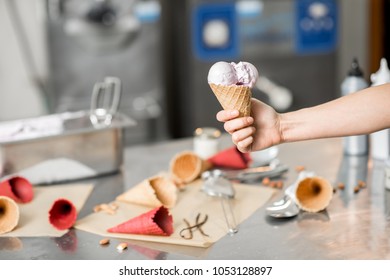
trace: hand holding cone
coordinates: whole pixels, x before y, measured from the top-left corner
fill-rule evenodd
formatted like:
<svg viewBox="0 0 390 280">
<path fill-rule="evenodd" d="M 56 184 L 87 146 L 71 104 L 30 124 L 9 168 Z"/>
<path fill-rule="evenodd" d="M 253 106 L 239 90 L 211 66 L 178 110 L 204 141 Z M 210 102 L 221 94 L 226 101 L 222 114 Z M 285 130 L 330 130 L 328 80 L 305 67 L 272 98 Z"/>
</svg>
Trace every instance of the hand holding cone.
<svg viewBox="0 0 390 280">
<path fill-rule="evenodd" d="M 159 207 L 135 217 L 125 222 L 113 227 L 108 229 L 108 232 L 115 233 L 141 234 L 150 235 L 155 235 L 170 236 L 173 232 L 173 218 L 169 213 L 168 209 L 163 206 Z"/>
</svg>

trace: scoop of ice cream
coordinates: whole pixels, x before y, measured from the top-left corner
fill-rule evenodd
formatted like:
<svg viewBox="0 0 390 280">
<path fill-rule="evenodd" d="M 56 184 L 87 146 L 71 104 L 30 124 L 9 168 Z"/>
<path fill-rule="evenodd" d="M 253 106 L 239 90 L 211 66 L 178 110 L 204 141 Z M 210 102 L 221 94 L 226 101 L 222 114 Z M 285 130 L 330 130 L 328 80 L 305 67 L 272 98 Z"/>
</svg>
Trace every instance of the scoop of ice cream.
<svg viewBox="0 0 390 280">
<path fill-rule="evenodd" d="M 221 61 L 214 64 L 210 69 L 208 75 L 208 82 L 219 85 L 242 85 L 247 86 L 252 88 L 256 82 L 258 78 L 258 72 L 255 66 L 248 62 L 230 63 Z"/>
<path fill-rule="evenodd" d="M 236 84 L 238 81 L 234 67 L 229 63 L 221 61 L 214 64 L 210 69 L 208 75 L 208 82 L 211 83 L 217 84 L 226 85 Z"/>
</svg>

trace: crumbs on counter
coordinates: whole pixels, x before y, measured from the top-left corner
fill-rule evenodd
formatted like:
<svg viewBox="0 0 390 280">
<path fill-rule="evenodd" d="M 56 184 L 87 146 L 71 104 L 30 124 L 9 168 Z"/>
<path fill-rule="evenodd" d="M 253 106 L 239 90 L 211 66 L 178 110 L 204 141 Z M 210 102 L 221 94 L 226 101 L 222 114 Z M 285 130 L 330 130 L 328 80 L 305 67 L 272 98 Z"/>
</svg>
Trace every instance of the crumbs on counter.
<svg viewBox="0 0 390 280">
<path fill-rule="evenodd" d="M 128 243 L 124 242 L 123 242 L 119 244 L 118 244 L 116 248 L 119 252 L 121 252 L 127 249 L 128 247 Z"/>
<path fill-rule="evenodd" d="M 103 204 L 96 205 L 93 209 L 94 212 L 98 212 L 103 211 L 107 213 L 107 214 L 114 215 L 119 206 L 115 202 L 111 202 L 113 203 L 107 204 L 103 203 Z"/>
<path fill-rule="evenodd" d="M 273 188 L 277 188 L 279 189 L 283 188 L 284 183 L 283 182 L 282 180 L 272 180 L 268 177 L 264 177 L 262 181 L 262 183 L 264 186 L 268 186 Z"/>
<path fill-rule="evenodd" d="M 111 244 L 110 243 L 110 239 L 106 238 L 102 239 L 99 241 L 99 244 L 103 246 Z"/>
<path fill-rule="evenodd" d="M 361 180 L 360 179 L 355 187 L 354 185 L 353 191 L 354 193 L 358 193 L 361 189 L 366 188 L 366 182 L 365 182 Z M 345 184 L 341 182 L 337 183 L 337 189 L 342 190 L 346 189 L 345 188 Z"/>
</svg>

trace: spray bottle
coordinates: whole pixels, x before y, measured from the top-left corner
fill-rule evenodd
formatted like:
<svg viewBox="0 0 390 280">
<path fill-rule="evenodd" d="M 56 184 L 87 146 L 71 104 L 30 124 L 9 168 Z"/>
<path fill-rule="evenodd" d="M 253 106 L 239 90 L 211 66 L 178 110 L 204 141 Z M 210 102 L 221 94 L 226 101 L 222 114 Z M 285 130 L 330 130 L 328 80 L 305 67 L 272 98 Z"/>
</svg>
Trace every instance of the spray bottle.
<svg viewBox="0 0 390 280">
<path fill-rule="evenodd" d="M 371 153 L 373 158 L 379 160 L 387 160 L 390 156 L 390 129 L 386 129 L 370 134 L 371 149 Z M 379 70 L 375 73 L 371 74 L 371 78 L 372 86 L 376 86 L 390 82 L 390 71 L 388 67 L 386 59 L 382 58 L 380 62 L 380 66 Z"/>
<path fill-rule="evenodd" d="M 346 78 L 344 80 L 341 85 L 341 92 L 342 96 L 348 95 L 356 92 L 360 90 L 368 87 L 368 84 L 364 78 L 363 73 L 360 67 L 356 58 L 354 58 L 352 62 L 351 67 Z M 344 137 L 343 140 L 344 153 L 347 155 L 368 155 L 368 135 L 357 135 L 353 136 Z"/>
</svg>

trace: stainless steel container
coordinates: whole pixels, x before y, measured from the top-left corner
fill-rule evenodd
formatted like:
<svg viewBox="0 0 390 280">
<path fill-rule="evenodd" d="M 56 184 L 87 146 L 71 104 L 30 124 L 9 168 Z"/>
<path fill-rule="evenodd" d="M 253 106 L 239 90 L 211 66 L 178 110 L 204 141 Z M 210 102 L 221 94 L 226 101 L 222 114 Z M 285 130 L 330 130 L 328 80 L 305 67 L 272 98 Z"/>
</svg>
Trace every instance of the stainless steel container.
<svg viewBox="0 0 390 280">
<path fill-rule="evenodd" d="M 15 174 L 23 175 L 35 183 L 50 183 L 90 177 L 114 172 L 118 170 L 122 164 L 123 142 L 123 129 L 135 125 L 135 121 L 120 113 L 116 113 L 109 124 L 92 122 L 90 111 L 79 111 L 50 115 L 34 118 L 0 123 L 0 177 Z"/>
</svg>

